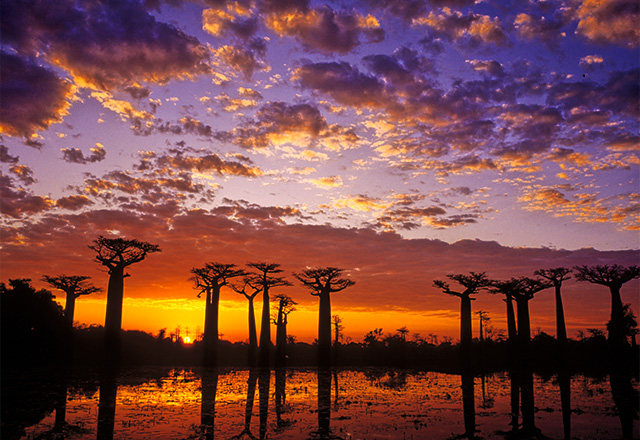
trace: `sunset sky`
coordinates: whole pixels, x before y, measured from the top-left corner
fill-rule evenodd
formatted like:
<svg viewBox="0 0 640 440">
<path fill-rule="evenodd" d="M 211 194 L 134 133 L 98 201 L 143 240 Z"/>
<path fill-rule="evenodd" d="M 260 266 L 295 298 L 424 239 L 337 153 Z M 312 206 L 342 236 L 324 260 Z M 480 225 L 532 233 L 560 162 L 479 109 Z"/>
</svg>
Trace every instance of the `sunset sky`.
<svg viewBox="0 0 640 440">
<path fill-rule="evenodd" d="M 87 246 L 98 236 L 136 238 L 160 245 L 162 251 L 129 268 L 125 283 L 124 328 L 149 331 L 203 328 L 204 305 L 189 279 L 190 269 L 211 261 L 243 265 L 254 260 L 280 263 L 294 286 L 273 291 L 291 295 L 300 305 L 290 317 L 289 332 L 310 343 L 317 335 L 317 301 L 290 275 L 309 266 L 340 266 L 356 285 L 333 296 L 333 313 L 343 317 L 346 335 L 357 341 L 375 327 L 390 333 L 405 325 L 413 333 L 458 337 L 459 300 L 438 291 L 431 283 L 451 273 L 484 272 L 494 279 L 533 275 L 535 269 L 582 264 L 638 264 L 640 260 L 639 220 L 640 10 L 637 0 L 530 1 L 408 0 L 314 1 L 34 0 L 0 3 L 2 37 L 0 106 L 2 209 L 1 281 L 26 276 L 43 288 L 42 275 L 90 275 L 94 284 L 106 289 L 107 275 Z M 563 290 L 570 337 L 589 327 L 603 328 L 609 317 L 610 297 L 607 288 L 569 280 Z M 228 289 L 222 292 L 220 331 L 225 339 L 246 340 L 247 300 Z M 532 328 L 555 334 L 553 292 L 544 290 L 531 302 Z M 106 293 L 78 299 L 75 318 L 80 322 L 104 324 Z M 504 303 L 497 297 L 481 292 L 472 308 L 487 311 L 495 328 L 504 329 Z M 639 313 L 638 281 L 623 286 L 623 300 Z"/>
</svg>

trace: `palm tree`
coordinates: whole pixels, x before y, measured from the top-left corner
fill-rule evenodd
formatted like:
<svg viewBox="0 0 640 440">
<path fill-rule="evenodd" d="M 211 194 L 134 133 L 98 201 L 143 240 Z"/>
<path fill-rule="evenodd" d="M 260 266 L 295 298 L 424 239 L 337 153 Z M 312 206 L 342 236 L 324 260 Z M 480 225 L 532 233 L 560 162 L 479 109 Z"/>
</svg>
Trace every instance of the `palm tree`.
<svg viewBox="0 0 640 440">
<path fill-rule="evenodd" d="M 355 282 L 347 278 L 340 278 L 344 270 L 333 267 L 326 267 L 324 268 L 310 268 L 294 275 L 302 284 L 311 290 L 311 295 L 319 297 L 318 350 L 318 365 L 322 367 L 329 367 L 331 360 L 331 294 L 337 292 L 341 291 L 355 284 Z"/>
<path fill-rule="evenodd" d="M 200 297 L 202 293 L 206 293 L 205 315 L 205 319 L 203 339 L 204 345 L 204 361 L 206 365 L 216 365 L 219 339 L 218 322 L 219 324 L 219 306 L 220 292 L 222 287 L 228 284 L 229 279 L 245 275 L 245 271 L 241 269 L 237 269 L 235 264 L 227 264 L 215 262 L 208 262 L 201 268 L 192 268 L 191 272 L 193 275 L 191 279 L 195 282 L 195 287 L 201 290 L 197 296 Z"/>
</svg>

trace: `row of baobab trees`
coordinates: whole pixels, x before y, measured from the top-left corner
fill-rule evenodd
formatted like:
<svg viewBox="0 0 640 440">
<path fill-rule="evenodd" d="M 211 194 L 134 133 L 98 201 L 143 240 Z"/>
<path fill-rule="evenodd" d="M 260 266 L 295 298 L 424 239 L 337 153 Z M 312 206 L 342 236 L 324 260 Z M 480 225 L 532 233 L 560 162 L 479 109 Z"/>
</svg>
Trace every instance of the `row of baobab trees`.
<svg viewBox="0 0 640 440">
<path fill-rule="evenodd" d="M 291 282 L 280 275 L 283 271 L 277 263 L 254 262 L 247 264 L 247 270 L 233 264 L 210 262 L 201 267 L 191 269 L 191 278 L 199 292 L 197 297 L 205 296 L 205 320 L 203 336 L 204 365 L 215 366 L 218 360 L 219 330 L 219 302 L 221 289 L 226 286 L 246 297 L 249 303 L 249 365 L 270 366 L 271 338 L 270 293 L 275 287 L 292 286 Z M 126 268 L 145 259 L 148 254 L 161 251 L 160 246 L 135 239 L 111 238 L 100 236 L 88 247 L 96 253 L 95 260 L 107 268 L 109 274 L 105 320 L 105 363 L 112 364 L 119 362 L 124 286 L 124 279 L 131 276 L 125 272 Z M 353 285 L 354 281 L 342 277 L 343 270 L 333 267 L 309 268 L 293 275 L 310 290 L 311 295 L 319 297 L 318 366 L 329 366 L 331 356 L 331 294 Z M 66 293 L 65 318 L 70 330 L 72 325 L 76 299 L 84 295 L 100 292 L 102 290 L 90 284 L 88 276 L 70 275 L 44 276 L 43 280 Z M 279 294 L 272 297 L 278 302 L 276 325 L 275 366 L 283 366 L 285 355 L 287 317 L 296 303 L 287 295 Z M 258 343 L 253 299 L 262 292 L 262 310 L 260 339 Z"/>
<path fill-rule="evenodd" d="M 509 359 L 508 367 L 511 384 L 511 425 L 515 431 L 519 425 L 518 416 L 520 407 L 522 411 L 522 432 L 526 438 L 539 436 L 539 432 L 535 426 L 535 411 L 530 346 L 531 339 L 530 330 L 529 302 L 537 293 L 549 288 L 555 288 L 557 350 L 556 355 L 565 439 L 571 439 L 570 373 L 567 366 L 567 336 L 561 290 L 563 282 L 571 278 L 572 273 L 578 281 L 584 281 L 608 287 L 611 295 L 611 317 L 608 324 L 609 368 L 611 386 L 614 400 L 622 422 L 623 438 L 633 438 L 633 421 L 636 416 L 637 398 L 631 384 L 631 373 L 634 363 L 630 357 L 623 305 L 620 292 L 622 285 L 640 276 L 640 266 L 625 267 L 618 265 L 598 265 L 594 266 L 577 266 L 572 269 L 560 267 L 534 271 L 536 278 L 520 277 L 504 281 L 491 280 L 483 273 L 448 275 L 448 278 L 463 288 L 455 292 L 446 281 L 435 280 L 433 284 L 447 294 L 459 297 L 461 301 L 460 346 L 465 436 L 469 438 L 475 438 L 474 377 L 472 353 L 471 302 L 475 294 L 484 291 L 504 296 L 506 305 Z M 514 309 L 514 300 L 517 308 L 517 319 Z"/>
<path fill-rule="evenodd" d="M 485 273 L 447 275 L 463 288 L 455 292 L 446 281 L 435 280 L 433 284 L 447 294 L 461 299 L 460 332 L 460 346 L 463 364 L 470 364 L 470 349 L 472 338 L 471 302 L 474 295 L 482 291 L 503 295 L 507 306 L 508 340 L 517 340 L 525 346 L 530 339 L 530 323 L 528 303 L 536 293 L 551 287 L 555 287 L 557 336 L 558 344 L 566 344 L 567 338 L 561 292 L 562 283 L 569 279 L 572 272 L 577 280 L 603 285 L 609 288 L 611 295 L 611 319 L 608 329 L 609 344 L 613 352 L 621 352 L 628 343 L 624 326 L 624 313 L 620 290 L 623 284 L 640 276 L 640 266 L 623 267 L 618 265 L 577 266 L 573 270 L 562 267 L 535 271 L 536 278 L 521 277 L 503 281 L 490 280 Z M 218 323 L 220 291 L 226 286 L 247 298 L 249 309 L 249 365 L 269 366 L 270 362 L 271 338 L 270 294 L 274 288 L 293 285 L 282 274 L 281 265 L 274 263 L 252 262 L 244 269 L 234 264 L 211 262 L 191 270 L 192 280 L 199 291 L 198 296 L 205 295 L 205 321 L 203 339 L 205 365 L 216 365 L 219 339 Z M 119 356 L 124 286 L 124 279 L 130 275 L 124 271 L 127 267 L 144 260 L 149 253 L 161 252 L 160 246 L 135 239 L 99 237 L 88 247 L 96 253 L 95 260 L 107 268 L 109 275 L 105 321 L 105 360 L 117 361 Z M 331 357 L 331 294 L 352 286 L 356 282 L 343 276 L 343 270 L 335 267 L 307 268 L 293 276 L 319 298 L 318 351 L 318 366 L 329 366 Z M 89 283 L 89 276 L 44 276 L 45 281 L 66 293 L 65 318 L 72 327 L 75 301 L 78 297 L 101 291 Z M 276 365 L 283 364 L 285 356 L 287 316 L 295 304 L 290 297 L 280 294 L 272 297 L 279 302 L 276 323 Z M 258 341 L 253 301 L 258 294 L 262 294 L 262 306 L 260 340 Z M 517 304 L 517 330 L 513 301 Z"/>
</svg>

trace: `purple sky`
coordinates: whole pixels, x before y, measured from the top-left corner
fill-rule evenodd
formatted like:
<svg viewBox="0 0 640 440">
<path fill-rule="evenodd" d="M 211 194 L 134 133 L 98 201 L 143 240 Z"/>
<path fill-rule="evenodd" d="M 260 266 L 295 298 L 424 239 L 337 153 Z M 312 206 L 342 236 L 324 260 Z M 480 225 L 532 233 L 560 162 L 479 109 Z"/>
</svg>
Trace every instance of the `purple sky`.
<svg viewBox="0 0 640 440">
<path fill-rule="evenodd" d="M 0 8 L 2 34 L 0 108 L 2 204 L 2 279 L 60 273 L 85 273 L 105 281 L 87 246 L 98 234 L 131 236 L 159 244 L 166 250 L 134 270 L 143 275 L 128 287 L 131 297 L 161 299 L 193 296 L 188 269 L 212 260 L 241 264 L 255 260 L 278 261 L 293 271 L 315 265 L 341 265 L 358 281 L 348 307 L 363 303 L 384 311 L 395 282 L 415 291 L 401 307 L 426 312 L 445 309 L 456 315 L 457 304 L 431 288 L 432 280 L 453 272 L 484 271 L 495 277 L 530 275 L 537 268 L 562 265 L 597 263 L 638 263 L 640 70 L 640 7 L 636 0 L 535 1 L 397 0 L 342 2 L 275 1 L 101 1 L 34 0 L 29 2 L 3 1 Z M 150 274 L 161 265 L 163 273 L 151 289 Z M 585 311 L 584 321 L 600 324 L 602 318 Z M 422 294 L 433 295 L 434 306 L 424 305 Z M 489 309 L 501 310 L 500 300 L 490 299 Z M 383 272 L 394 279 L 380 280 Z"/>
</svg>

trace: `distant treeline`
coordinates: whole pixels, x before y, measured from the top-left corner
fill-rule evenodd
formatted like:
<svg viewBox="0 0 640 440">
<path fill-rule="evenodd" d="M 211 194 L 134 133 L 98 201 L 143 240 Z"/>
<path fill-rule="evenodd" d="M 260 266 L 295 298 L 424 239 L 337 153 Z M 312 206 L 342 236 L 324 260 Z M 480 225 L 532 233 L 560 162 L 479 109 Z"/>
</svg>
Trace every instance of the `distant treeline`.
<svg viewBox="0 0 640 440">
<path fill-rule="evenodd" d="M 41 367 L 58 364 L 70 364 L 76 366 L 99 366 L 103 359 L 104 336 L 105 330 L 103 326 L 75 326 L 69 335 L 62 308 L 55 302 L 53 294 L 46 289 L 36 290 L 27 279 L 10 280 L 10 285 L 0 284 L 2 364 L 4 369 L 23 368 L 27 366 Z M 460 345 L 444 337 L 440 342 L 434 334 L 425 339 L 414 334 L 411 339 L 407 338 L 408 330 L 404 327 L 393 333 L 384 334 L 382 329 L 373 329 L 359 342 L 334 343 L 332 350 L 332 363 L 337 366 L 382 366 L 459 373 Z M 147 365 L 196 366 L 201 364 L 205 345 L 200 339 L 188 345 L 180 339 L 168 336 L 163 329 L 154 335 L 140 331 L 122 331 L 122 360 L 127 365 Z M 607 368 L 607 342 L 604 329 L 588 329 L 577 339 L 570 339 L 566 349 L 571 371 L 597 374 Z M 507 370 L 509 363 L 509 342 L 499 333 L 484 332 L 482 341 L 474 338 L 471 347 L 475 373 Z M 551 374 L 557 368 L 555 355 L 557 339 L 541 331 L 531 339 L 532 367 L 539 372 Z M 317 364 L 317 343 L 295 342 L 295 337 L 289 336 L 286 350 L 287 366 L 308 366 Z M 249 346 L 246 342 L 231 342 L 220 339 L 218 362 L 220 366 L 247 367 Z M 73 341 L 73 352 L 67 350 L 69 340 Z M 632 358 L 638 361 L 638 347 L 632 347 L 636 354 Z"/>
</svg>

